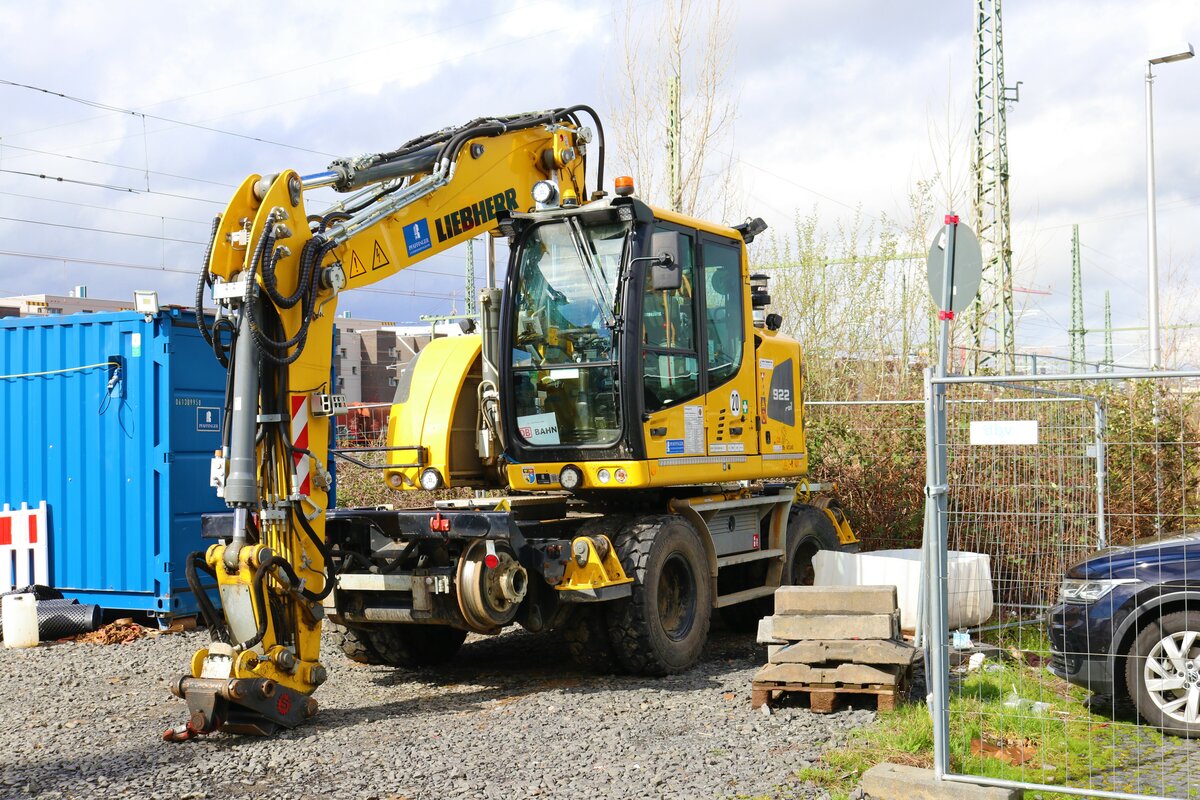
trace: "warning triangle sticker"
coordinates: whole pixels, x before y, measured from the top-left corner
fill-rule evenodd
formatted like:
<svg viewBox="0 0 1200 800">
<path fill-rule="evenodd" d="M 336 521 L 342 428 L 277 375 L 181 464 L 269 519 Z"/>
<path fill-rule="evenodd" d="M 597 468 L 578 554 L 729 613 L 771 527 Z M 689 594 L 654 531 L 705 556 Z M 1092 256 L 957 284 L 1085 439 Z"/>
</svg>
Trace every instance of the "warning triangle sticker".
<svg viewBox="0 0 1200 800">
<path fill-rule="evenodd" d="M 377 239 L 374 244 L 372 263 L 372 270 L 376 270 L 390 265 L 390 261 Z"/>
<path fill-rule="evenodd" d="M 352 251 L 351 263 L 349 275 L 350 278 L 355 278 L 366 274 L 367 270 L 358 256 L 356 252 Z"/>
</svg>

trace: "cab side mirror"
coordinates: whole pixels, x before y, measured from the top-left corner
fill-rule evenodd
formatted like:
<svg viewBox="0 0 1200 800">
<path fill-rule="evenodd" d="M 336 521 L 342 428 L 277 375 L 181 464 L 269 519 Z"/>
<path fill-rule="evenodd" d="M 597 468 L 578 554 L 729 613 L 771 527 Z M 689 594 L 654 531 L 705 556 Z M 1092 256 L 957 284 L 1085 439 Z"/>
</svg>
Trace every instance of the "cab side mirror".
<svg viewBox="0 0 1200 800">
<path fill-rule="evenodd" d="M 681 254 L 686 246 L 685 238 L 677 232 L 665 231 L 658 231 L 652 234 L 649 284 L 653 291 L 669 291 L 681 289 L 682 284 Z"/>
</svg>

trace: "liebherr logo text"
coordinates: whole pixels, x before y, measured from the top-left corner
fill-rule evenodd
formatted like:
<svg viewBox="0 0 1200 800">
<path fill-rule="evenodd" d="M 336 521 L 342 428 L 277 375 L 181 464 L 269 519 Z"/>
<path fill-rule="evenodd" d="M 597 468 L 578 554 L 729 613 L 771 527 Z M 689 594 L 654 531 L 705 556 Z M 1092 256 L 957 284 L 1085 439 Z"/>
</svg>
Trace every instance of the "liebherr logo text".
<svg viewBox="0 0 1200 800">
<path fill-rule="evenodd" d="M 515 188 L 511 188 L 446 215 L 435 221 L 436 234 L 439 242 L 458 236 L 494 219 L 498 212 L 517 209 L 517 194 Z"/>
</svg>

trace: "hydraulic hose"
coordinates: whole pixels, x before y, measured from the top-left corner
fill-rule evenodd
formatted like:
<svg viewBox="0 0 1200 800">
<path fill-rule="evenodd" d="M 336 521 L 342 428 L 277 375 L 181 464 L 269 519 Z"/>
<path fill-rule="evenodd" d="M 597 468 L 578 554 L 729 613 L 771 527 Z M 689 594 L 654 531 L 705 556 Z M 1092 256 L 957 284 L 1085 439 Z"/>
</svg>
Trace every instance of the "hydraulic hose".
<svg viewBox="0 0 1200 800">
<path fill-rule="evenodd" d="M 202 569 L 216 579 L 216 572 L 204 561 L 204 554 L 201 550 L 189 554 L 185 561 L 185 574 L 188 585 L 196 598 L 198 607 L 214 641 L 229 643 L 229 632 L 223 620 L 216 610 L 199 579 L 198 568 Z"/>
<path fill-rule="evenodd" d="M 209 264 L 221 219 L 218 214 L 213 221 L 196 287 L 195 300 L 196 322 L 202 336 L 209 346 L 213 346 L 213 336 L 210 332 L 204 320 L 204 290 L 211 285 L 211 274 L 209 270 Z"/>
</svg>

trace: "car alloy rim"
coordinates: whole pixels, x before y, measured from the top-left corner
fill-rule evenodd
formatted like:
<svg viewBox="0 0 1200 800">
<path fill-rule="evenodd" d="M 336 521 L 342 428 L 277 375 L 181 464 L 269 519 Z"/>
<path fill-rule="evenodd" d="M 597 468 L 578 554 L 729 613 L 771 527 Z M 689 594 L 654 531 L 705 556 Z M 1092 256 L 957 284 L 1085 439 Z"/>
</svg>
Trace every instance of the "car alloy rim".
<svg viewBox="0 0 1200 800">
<path fill-rule="evenodd" d="M 1182 631 L 1164 636 L 1154 647 L 1146 658 L 1143 675 L 1146 688 L 1152 700 L 1163 713 L 1175 720 L 1188 724 L 1200 724 L 1200 648 L 1196 647 L 1200 632 L 1194 631 Z"/>
</svg>

